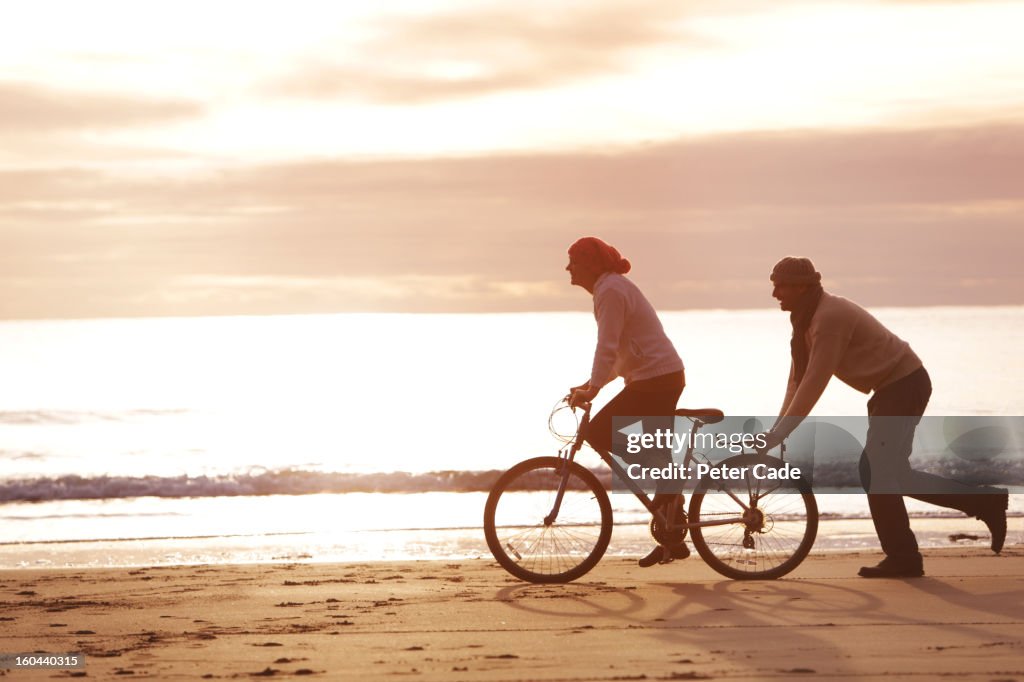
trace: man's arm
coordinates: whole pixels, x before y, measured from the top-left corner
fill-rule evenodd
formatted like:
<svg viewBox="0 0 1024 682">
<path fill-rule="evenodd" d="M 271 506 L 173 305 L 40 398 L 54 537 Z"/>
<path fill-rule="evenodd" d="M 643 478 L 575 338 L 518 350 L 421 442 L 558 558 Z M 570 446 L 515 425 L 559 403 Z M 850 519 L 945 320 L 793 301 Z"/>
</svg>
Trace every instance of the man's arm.
<svg viewBox="0 0 1024 682">
<path fill-rule="evenodd" d="M 775 422 L 771 428 L 774 431 L 784 415 L 786 414 L 797 388 L 795 380 L 795 366 L 791 360 L 790 370 L 787 382 L 787 387 L 783 403 L 779 411 Z"/>
<path fill-rule="evenodd" d="M 812 341 L 808 366 L 799 384 L 789 399 L 785 410 L 776 423 L 772 431 L 778 442 L 788 436 L 802 421 L 814 407 L 837 368 L 849 339 L 840 334 L 817 334 Z"/>
</svg>

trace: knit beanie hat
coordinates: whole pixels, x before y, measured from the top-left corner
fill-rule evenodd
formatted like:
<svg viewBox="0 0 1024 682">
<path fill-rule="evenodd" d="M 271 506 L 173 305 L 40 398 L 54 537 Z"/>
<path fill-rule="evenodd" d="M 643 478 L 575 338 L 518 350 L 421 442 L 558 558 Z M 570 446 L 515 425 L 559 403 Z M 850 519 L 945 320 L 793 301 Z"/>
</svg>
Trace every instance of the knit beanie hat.
<svg viewBox="0 0 1024 682">
<path fill-rule="evenodd" d="M 780 260 L 774 267 L 770 276 L 771 281 L 778 284 L 810 285 L 821 282 L 821 274 L 817 271 L 810 259 L 803 257 L 797 257 L 787 256 Z"/>
<path fill-rule="evenodd" d="M 611 271 L 621 274 L 627 274 L 631 268 L 630 262 L 621 256 L 617 249 L 598 238 L 589 236 L 578 239 L 568 250 L 569 256 L 578 262 L 586 264 L 600 273 Z"/>
</svg>

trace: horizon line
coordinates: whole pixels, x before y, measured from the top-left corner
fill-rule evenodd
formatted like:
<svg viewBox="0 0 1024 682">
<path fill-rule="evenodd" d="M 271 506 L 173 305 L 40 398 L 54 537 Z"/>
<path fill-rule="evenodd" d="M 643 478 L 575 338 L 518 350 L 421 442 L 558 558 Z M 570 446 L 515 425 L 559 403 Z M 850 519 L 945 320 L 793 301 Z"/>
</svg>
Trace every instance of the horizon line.
<svg viewBox="0 0 1024 682">
<path fill-rule="evenodd" d="M 512 315 L 550 315 L 576 313 L 591 316 L 592 311 L 576 308 L 575 309 L 509 310 L 449 311 L 343 310 L 311 312 L 221 313 L 190 314 L 110 315 L 53 317 L 0 317 L 0 324 L 15 323 L 81 321 L 123 321 L 177 319 L 287 317 L 321 317 L 341 315 L 390 316 L 404 315 L 427 316 Z M 1024 308 L 1024 301 L 1017 303 L 976 303 L 897 305 L 878 305 L 862 306 L 869 310 L 926 309 L 934 308 L 951 309 L 973 308 L 1005 309 Z M 763 307 L 699 307 L 659 309 L 657 314 L 699 312 L 705 313 L 722 312 L 765 312 L 782 313 L 776 306 L 767 305 Z"/>
</svg>

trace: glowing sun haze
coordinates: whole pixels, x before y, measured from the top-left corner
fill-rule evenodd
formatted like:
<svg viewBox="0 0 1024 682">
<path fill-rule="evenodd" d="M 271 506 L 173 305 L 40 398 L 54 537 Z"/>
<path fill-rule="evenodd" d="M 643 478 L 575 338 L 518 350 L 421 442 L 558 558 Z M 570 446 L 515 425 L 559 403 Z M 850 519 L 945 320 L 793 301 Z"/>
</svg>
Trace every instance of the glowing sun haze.
<svg viewBox="0 0 1024 682">
<path fill-rule="evenodd" d="M 583 233 L 604 236 L 634 262 L 634 275 L 660 308 L 771 306 L 766 273 L 778 256 L 796 252 L 816 259 L 828 286 L 871 305 L 1024 304 L 1018 254 L 1024 252 L 1024 57 L 1024 2 L 889 1 L 872 2 L 624 1 L 607 2 L 169 3 L 25 2 L 5 15 L 0 68 L 0 318 L 362 311 L 482 311 L 586 309 L 563 270 L 566 246 Z"/>
</svg>

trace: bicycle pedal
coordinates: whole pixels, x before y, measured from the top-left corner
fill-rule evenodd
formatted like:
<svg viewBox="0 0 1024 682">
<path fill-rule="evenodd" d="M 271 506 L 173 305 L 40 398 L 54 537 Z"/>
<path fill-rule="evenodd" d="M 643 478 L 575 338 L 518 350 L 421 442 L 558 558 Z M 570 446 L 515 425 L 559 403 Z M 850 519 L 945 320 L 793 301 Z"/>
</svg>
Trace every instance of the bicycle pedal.
<svg viewBox="0 0 1024 682">
<path fill-rule="evenodd" d="M 662 557 L 658 564 L 666 564 L 671 563 L 677 560 L 688 558 L 690 554 L 688 547 L 684 544 L 670 546 L 661 546 Z"/>
</svg>

